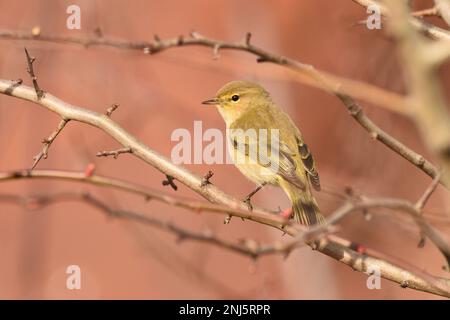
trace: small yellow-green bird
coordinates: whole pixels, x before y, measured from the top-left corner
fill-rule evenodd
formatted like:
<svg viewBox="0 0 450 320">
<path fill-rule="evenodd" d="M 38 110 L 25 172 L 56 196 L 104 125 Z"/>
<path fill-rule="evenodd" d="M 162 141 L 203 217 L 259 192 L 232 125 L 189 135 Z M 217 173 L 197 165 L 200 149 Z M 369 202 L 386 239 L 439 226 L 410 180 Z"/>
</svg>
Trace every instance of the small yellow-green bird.
<svg viewBox="0 0 450 320">
<path fill-rule="evenodd" d="M 301 133 L 287 114 L 282 111 L 272 100 L 270 94 L 260 85 L 246 81 L 232 81 L 223 86 L 217 93 L 214 98 L 201 102 L 208 105 L 216 105 L 226 124 L 227 130 L 227 137 L 231 142 L 234 164 L 245 176 L 257 184 L 257 188 L 247 196 L 246 201 L 251 209 L 250 198 L 265 185 L 269 184 L 281 187 L 291 200 L 294 220 L 306 225 L 312 225 L 325 222 L 312 193 L 311 186 L 320 191 L 320 182 L 313 158 L 308 147 L 304 142 Z M 250 130 L 256 131 L 256 135 L 246 134 L 240 142 L 244 144 L 246 148 L 240 148 L 238 141 L 241 134 Z M 257 151 L 257 157 L 251 157 L 250 150 L 253 146 Z M 247 161 L 236 161 L 239 156 Z M 271 132 L 276 132 L 278 139 L 272 139 L 275 135 Z M 267 139 L 259 133 L 267 134 Z M 265 153 L 260 152 L 262 148 L 266 149 Z M 273 165 L 274 161 L 278 165 Z"/>
</svg>

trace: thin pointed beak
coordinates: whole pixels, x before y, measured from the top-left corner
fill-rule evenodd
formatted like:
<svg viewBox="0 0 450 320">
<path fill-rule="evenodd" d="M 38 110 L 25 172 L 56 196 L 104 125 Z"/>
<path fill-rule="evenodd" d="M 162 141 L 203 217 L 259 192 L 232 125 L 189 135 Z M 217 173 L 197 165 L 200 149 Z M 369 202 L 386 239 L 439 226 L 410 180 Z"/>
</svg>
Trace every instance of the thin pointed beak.
<svg viewBox="0 0 450 320">
<path fill-rule="evenodd" d="M 202 102 L 202 104 L 209 105 L 216 105 L 220 104 L 220 103 L 218 98 L 214 98 L 212 99 L 206 100 Z"/>
</svg>

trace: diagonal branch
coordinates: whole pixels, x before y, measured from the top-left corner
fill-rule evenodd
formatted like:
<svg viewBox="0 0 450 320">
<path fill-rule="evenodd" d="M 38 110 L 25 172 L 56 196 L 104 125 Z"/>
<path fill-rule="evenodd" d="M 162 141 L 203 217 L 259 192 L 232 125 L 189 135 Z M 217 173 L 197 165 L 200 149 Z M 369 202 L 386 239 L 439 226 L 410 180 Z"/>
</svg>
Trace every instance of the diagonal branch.
<svg viewBox="0 0 450 320">
<path fill-rule="evenodd" d="M 422 156 L 405 145 L 387 133 L 373 122 L 364 112 L 362 108 L 355 100 L 348 96 L 342 95 L 338 95 L 338 97 L 342 102 L 352 117 L 369 133 L 372 138 L 377 140 L 421 170 L 434 179 L 439 176 L 438 182 L 442 183 L 448 188 L 444 181 L 438 173 L 438 169 L 429 161 Z"/>
<path fill-rule="evenodd" d="M 33 170 L 37 165 L 40 161 L 42 159 L 47 159 L 48 155 L 48 151 L 51 145 L 59 134 L 64 128 L 68 122 L 70 120 L 64 119 L 62 120 L 61 120 L 54 132 L 51 133 L 50 136 L 42 140 L 42 142 L 43 146 L 41 151 L 34 157 L 33 158 L 33 163 L 31 169 Z"/>
<path fill-rule="evenodd" d="M 420 132 L 429 149 L 440 158 L 443 169 L 443 177 L 446 182 L 450 182 L 450 116 L 445 95 L 440 82 L 437 68 L 450 54 L 450 43 L 435 43 L 416 32 L 410 22 L 407 2 L 404 0 L 386 1 L 386 5 L 391 13 L 390 29 L 397 41 L 399 54 L 404 68 L 409 87 L 409 96 L 413 112 L 413 117 Z M 435 51 L 443 53 L 436 55 Z"/>
</svg>

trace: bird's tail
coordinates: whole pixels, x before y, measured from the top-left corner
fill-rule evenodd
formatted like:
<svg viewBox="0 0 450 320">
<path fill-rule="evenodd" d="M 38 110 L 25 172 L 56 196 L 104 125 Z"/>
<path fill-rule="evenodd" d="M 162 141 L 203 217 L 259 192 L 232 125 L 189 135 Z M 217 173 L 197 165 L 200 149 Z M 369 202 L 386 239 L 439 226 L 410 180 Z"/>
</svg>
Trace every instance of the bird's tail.
<svg viewBox="0 0 450 320">
<path fill-rule="evenodd" d="M 304 196 L 305 195 L 300 195 L 293 203 L 292 208 L 293 206 L 294 220 L 304 225 L 311 226 L 309 225 L 322 224 L 326 222 L 323 216 L 320 212 L 319 208 L 315 200 L 312 196 L 308 197 Z"/>
<path fill-rule="evenodd" d="M 294 220 L 304 225 L 309 226 L 316 224 L 321 224 L 325 223 L 325 219 L 321 213 L 318 206 L 316 201 L 311 193 L 308 189 L 304 191 L 293 187 L 288 187 L 286 191 L 292 203 L 292 205 Z"/>
</svg>

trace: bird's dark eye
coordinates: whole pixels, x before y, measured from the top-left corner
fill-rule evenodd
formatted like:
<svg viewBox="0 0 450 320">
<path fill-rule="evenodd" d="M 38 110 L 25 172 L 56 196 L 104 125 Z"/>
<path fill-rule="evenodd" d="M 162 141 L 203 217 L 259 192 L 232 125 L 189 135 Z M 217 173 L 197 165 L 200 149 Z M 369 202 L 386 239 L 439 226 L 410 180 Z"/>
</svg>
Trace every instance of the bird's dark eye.
<svg viewBox="0 0 450 320">
<path fill-rule="evenodd" d="M 232 101 L 234 101 L 235 102 L 239 100 L 239 95 L 234 95 L 231 97 Z"/>
</svg>

